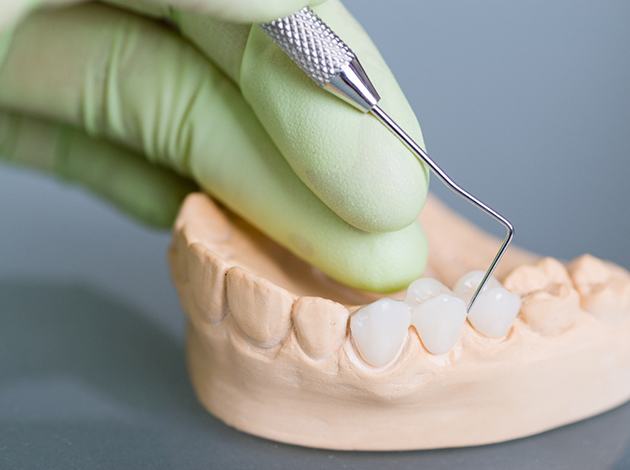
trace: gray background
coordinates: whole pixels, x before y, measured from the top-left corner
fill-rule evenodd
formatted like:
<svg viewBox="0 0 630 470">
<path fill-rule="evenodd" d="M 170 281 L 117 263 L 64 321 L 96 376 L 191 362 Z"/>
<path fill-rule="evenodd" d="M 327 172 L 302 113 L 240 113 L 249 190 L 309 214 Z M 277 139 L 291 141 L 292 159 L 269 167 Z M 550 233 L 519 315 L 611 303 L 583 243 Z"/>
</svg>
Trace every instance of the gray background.
<svg viewBox="0 0 630 470">
<path fill-rule="evenodd" d="M 165 251 L 170 236 L 140 227 L 79 190 L 31 173 L 0 166 L 0 468 L 92 469 L 109 468 L 453 468 L 458 464 L 470 468 L 630 468 L 630 405 L 577 425 L 506 444 L 469 449 L 385 454 L 356 454 L 309 450 L 265 441 L 236 432 L 207 414 L 196 402 L 185 374 L 183 352 L 183 318 L 166 270 Z M 630 1 L 581 0 L 389 1 L 347 1 L 380 46 L 421 119 L 429 148 L 454 176 L 514 219 L 521 246 L 567 258 L 589 251 L 630 266 L 628 202 L 630 87 Z"/>
</svg>

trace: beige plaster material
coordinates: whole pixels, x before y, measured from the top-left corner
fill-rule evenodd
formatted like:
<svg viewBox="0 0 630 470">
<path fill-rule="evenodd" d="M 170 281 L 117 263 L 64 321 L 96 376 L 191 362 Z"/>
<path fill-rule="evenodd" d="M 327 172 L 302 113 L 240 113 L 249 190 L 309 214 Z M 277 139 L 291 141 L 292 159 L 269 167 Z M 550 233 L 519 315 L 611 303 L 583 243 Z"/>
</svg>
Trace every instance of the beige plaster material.
<svg viewBox="0 0 630 470">
<path fill-rule="evenodd" d="M 544 335 L 554 335 L 562 333 L 572 327 L 578 320 L 581 313 L 580 298 L 566 269 L 563 264 L 552 258 L 545 258 L 533 265 L 522 265 L 509 274 L 504 282 L 506 288 L 522 296 L 522 303 L 520 317 L 533 330 Z"/>
<path fill-rule="evenodd" d="M 630 308 L 630 274 L 624 269 L 589 255 L 584 255 L 569 264 L 569 271 L 572 280 L 580 294 L 582 307 L 589 312 L 605 320 L 622 322 L 627 319 L 627 313 Z"/>
<path fill-rule="evenodd" d="M 567 267 L 554 259 L 541 259 L 516 249 L 511 251 L 497 274 L 507 287 L 524 297 L 520 316 L 505 339 L 490 339 L 475 332 L 468 324 L 458 344 L 445 355 L 432 355 L 425 349 L 412 327 L 397 357 L 385 367 L 374 368 L 365 363 L 356 350 L 347 326 L 351 314 L 362 304 L 376 300 L 376 295 L 358 292 L 335 283 L 229 213 L 218 208 L 206 195 L 194 194 L 187 198 L 177 221 L 170 256 L 173 275 L 188 322 L 187 354 L 190 374 L 197 395 L 207 409 L 228 424 L 249 433 L 288 443 L 335 449 L 390 450 L 438 448 L 492 443 L 533 434 L 597 414 L 630 399 L 630 275 L 622 268 L 586 255 Z M 427 204 L 422 217 L 431 246 L 430 274 L 450 286 L 467 271 L 484 267 L 496 249 L 497 241 L 468 224 L 432 198 Z"/>
</svg>

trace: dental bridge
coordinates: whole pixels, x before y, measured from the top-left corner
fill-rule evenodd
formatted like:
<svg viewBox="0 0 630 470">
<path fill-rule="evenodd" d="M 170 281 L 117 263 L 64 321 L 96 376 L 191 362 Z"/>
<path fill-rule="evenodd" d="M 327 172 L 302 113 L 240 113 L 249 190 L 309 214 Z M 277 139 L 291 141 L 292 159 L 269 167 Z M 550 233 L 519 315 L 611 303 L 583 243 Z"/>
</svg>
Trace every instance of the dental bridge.
<svg viewBox="0 0 630 470">
<path fill-rule="evenodd" d="M 448 188 L 498 221 L 506 230 L 506 235 L 497 252 L 486 271 L 482 275 L 476 288 L 468 300 L 466 311 L 471 312 L 473 306 L 492 278 L 492 274 L 506 251 L 514 236 L 514 227 L 506 218 L 457 184 L 387 113 L 378 106 L 380 97 L 354 53 L 310 7 L 305 7 L 294 14 L 260 25 L 268 35 L 308 77 L 324 89 L 355 107 L 362 112 L 371 114 L 401 140 L 418 160 L 425 163 L 431 170 Z"/>
</svg>

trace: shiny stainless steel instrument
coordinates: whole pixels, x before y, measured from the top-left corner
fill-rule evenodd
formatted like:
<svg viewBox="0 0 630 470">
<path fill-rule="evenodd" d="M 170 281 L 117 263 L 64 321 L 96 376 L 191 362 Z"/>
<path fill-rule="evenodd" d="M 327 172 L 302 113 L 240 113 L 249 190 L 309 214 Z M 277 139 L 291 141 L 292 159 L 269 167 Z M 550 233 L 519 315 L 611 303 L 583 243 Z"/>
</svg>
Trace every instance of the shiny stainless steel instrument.
<svg viewBox="0 0 630 470">
<path fill-rule="evenodd" d="M 380 97 L 354 53 L 308 6 L 293 14 L 261 25 L 262 28 L 273 40 L 304 72 L 308 76 L 320 86 L 365 113 L 370 113 L 400 139 L 411 151 L 415 157 L 428 166 L 447 187 L 498 221 L 506 230 L 506 235 L 473 295 L 468 305 L 469 311 L 510 244 L 514 235 L 514 227 L 506 218 L 455 183 L 441 167 L 389 116 L 378 105 Z"/>
</svg>

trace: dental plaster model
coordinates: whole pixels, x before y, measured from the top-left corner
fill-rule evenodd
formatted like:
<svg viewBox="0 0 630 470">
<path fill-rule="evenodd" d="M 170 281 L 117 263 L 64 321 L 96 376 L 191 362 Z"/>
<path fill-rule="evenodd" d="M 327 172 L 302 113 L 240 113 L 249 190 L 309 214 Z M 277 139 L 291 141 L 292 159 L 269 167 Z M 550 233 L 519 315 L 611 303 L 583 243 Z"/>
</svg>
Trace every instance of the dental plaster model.
<svg viewBox="0 0 630 470">
<path fill-rule="evenodd" d="M 187 347 L 189 368 L 196 394 L 208 410 L 228 424 L 249 433 L 284 442 L 322 448 L 374 450 L 422 449 L 486 444 L 534 434 L 597 414 L 628 401 L 630 390 L 630 274 L 622 268 L 586 255 L 566 266 L 551 258 L 540 259 L 513 248 L 499 268 L 497 278 L 490 282 L 467 317 L 465 302 L 480 276 L 471 270 L 483 265 L 496 247 L 496 242 L 431 199 L 421 214 L 431 246 L 428 274 L 395 300 L 358 292 L 333 282 L 235 217 L 222 211 L 204 194 L 189 195 L 178 217 L 170 256 L 173 275 L 188 321 Z"/>
</svg>

